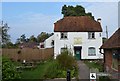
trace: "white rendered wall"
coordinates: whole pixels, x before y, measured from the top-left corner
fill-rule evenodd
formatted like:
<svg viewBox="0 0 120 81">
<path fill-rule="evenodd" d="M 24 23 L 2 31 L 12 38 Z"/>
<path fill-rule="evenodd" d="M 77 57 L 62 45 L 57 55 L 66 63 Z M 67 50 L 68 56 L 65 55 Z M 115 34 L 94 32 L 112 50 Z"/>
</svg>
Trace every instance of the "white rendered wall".
<svg viewBox="0 0 120 81">
<path fill-rule="evenodd" d="M 44 43 L 46 49 L 47 48 L 52 48 L 53 46 L 52 47 L 51 43 L 54 39 L 54 35 L 51 36 L 47 39 L 46 39 Z"/>
<path fill-rule="evenodd" d="M 61 35 L 60 37 L 60 32 L 54 32 L 54 39 L 55 37 L 54 46 L 54 57 L 57 58 L 55 57 L 62 52 L 60 51 L 61 49 L 62 48 L 67 46 L 69 50 L 70 48 L 74 55 L 74 46 L 82 46 L 81 55 L 81 59 L 96 59 L 103 58 L 103 56 L 101 56 L 100 52 L 99 54 L 99 49 L 102 44 L 102 37 L 100 37 L 100 33 L 102 32 L 95 32 L 95 39 L 88 39 L 88 32 L 68 32 L 68 39 L 60 39 Z M 96 49 L 96 56 L 88 56 L 88 48 L 90 47 L 95 47 Z M 77 45 L 74 45 L 74 39 L 76 37 L 78 37 L 82 38 L 82 43 Z"/>
</svg>

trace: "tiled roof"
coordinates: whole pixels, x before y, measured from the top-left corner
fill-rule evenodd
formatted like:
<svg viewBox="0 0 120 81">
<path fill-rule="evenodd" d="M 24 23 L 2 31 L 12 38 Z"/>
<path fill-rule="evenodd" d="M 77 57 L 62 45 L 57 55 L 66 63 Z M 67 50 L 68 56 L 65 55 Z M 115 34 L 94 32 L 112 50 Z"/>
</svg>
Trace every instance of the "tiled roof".
<svg viewBox="0 0 120 81">
<path fill-rule="evenodd" d="M 64 17 L 64 18 L 59 20 L 55 23 L 54 24 L 54 32 L 102 32 L 102 28 L 101 27 L 100 22 L 98 22 L 92 19 L 91 17 L 87 16 L 78 16 L 80 17 L 76 16 L 78 17 L 74 16 L 70 16 L 68 17 Z"/>
<path fill-rule="evenodd" d="M 116 48 L 120 48 L 120 28 L 118 28 L 118 30 L 105 42 L 101 47 L 101 48 L 106 49 Z"/>
<path fill-rule="evenodd" d="M 19 45 L 19 47 L 23 46 L 25 48 L 35 48 L 33 47 L 38 46 L 38 43 L 34 42 L 26 42 L 28 43 L 23 43 Z"/>
</svg>

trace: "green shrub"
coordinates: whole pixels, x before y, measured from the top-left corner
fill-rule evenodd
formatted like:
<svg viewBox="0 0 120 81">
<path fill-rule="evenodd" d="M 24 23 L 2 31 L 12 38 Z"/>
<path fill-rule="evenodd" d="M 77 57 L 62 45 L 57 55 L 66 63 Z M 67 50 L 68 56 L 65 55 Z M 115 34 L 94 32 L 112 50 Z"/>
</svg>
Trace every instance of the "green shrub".
<svg viewBox="0 0 120 81">
<path fill-rule="evenodd" d="M 109 77 L 105 76 L 101 76 L 100 78 L 99 76 L 99 81 L 111 81 Z"/>
<path fill-rule="evenodd" d="M 57 61 L 55 60 L 49 67 L 46 72 L 44 76 L 46 78 L 52 78 L 50 79 L 57 78 L 66 78 L 67 74 L 67 70 L 61 69 L 61 67 Z M 74 69 L 70 70 L 71 74 L 71 77 L 75 77 L 77 74 L 76 70 L 77 71 L 74 67 Z"/>
<path fill-rule="evenodd" d="M 74 67 L 76 67 L 76 61 L 74 57 L 72 55 L 68 50 L 63 51 L 60 55 L 58 55 L 56 59 L 60 65 L 64 70 L 71 69 Z"/>
<path fill-rule="evenodd" d="M 61 54 L 57 56 L 56 60 L 53 60 L 53 61 L 49 67 L 48 68 L 44 76 L 46 78 L 66 78 L 67 74 L 67 72 L 68 68 L 71 72 L 71 77 L 76 77 L 78 74 L 78 70 L 77 63 L 75 59 L 72 55 L 68 50 L 64 50 Z"/>
<path fill-rule="evenodd" d="M 52 63 L 48 68 L 46 71 L 46 73 L 44 75 L 45 78 L 56 78 L 58 71 L 58 67 L 59 69 L 58 64 L 55 60 L 53 63 L 52 61 Z"/>
<path fill-rule="evenodd" d="M 92 62 L 88 61 L 85 61 L 85 64 L 90 68 L 96 68 L 100 71 L 98 72 L 103 72 L 103 68 L 104 69 L 102 65 L 97 62 L 93 61 Z"/>
<path fill-rule="evenodd" d="M 20 74 L 16 71 L 16 67 L 15 66 L 8 58 L 3 57 L 2 60 L 2 79 L 3 81 L 6 80 L 10 80 L 8 81 L 12 80 L 11 81 L 14 79 L 20 79 Z"/>
</svg>

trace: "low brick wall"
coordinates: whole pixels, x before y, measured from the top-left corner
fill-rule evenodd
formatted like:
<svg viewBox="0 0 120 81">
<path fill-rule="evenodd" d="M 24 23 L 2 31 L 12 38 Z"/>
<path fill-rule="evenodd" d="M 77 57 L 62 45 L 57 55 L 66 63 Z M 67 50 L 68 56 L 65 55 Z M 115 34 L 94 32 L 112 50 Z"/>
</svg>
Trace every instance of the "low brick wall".
<svg viewBox="0 0 120 81">
<path fill-rule="evenodd" d="M 53 57 L 54 52 L 54 48 L 40 49 L 25 48 L 24 48 L 22 49 L 2 49 L 2 55 L 5 56 L 9 57 L 11 60 L 16 61 L 24 61 L 22 60 L 31 61 L 36 61 L 45 60 Z"/>
</svg>

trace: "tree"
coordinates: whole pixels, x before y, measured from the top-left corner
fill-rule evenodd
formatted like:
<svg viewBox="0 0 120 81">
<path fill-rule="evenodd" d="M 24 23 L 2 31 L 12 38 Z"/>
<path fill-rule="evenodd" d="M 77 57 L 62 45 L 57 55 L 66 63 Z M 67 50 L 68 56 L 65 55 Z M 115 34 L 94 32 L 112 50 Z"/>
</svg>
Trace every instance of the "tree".
<svg viewBox="0 0 120 81">
<path fill-rule="evenodd" d="M 64 17 L 69 16 L 89 16 L 94 19 L 94 16 L 92 16 L 92 13 L 88 12 L 90 13 L 86 13 L 85 10 L 85 8 L 79 5 L 76 5 L 76 7 L 70 6 L 67 7 L 65 4 L 62 8 L 62 12 L 60 13 L 62 13 Z"/>
<path fill-rule="evenodd" d="M 25 34 L 22 34 L 20 37 L 20 41 L 22 42 L 26 42 L 26 38 Z"/>
<path fill-rule="evenodd" d="M 18 44 L 16 45 L 20 44 L 20 38 L 17 39 L 15 44 Z"/>
<path fill-rule="evenodd" d="M 13 48 L 14 46 L 15 45 L 11 42 L 7 42 L 9 43 L 5 43 L 7 44 L 2 47 L 4 48 Z"/>
<path fill-rule="evenodd" d="M 37 38 L 36 37 L 35 38 L 33 34 L 31 37 L 30 35 L 29 41 L 32 42 L 37 42 Z"/>
<path fill-rule="evenodd" d="M 25 34 L 23 34 L 15 41 L 17 42 L 13 45 L 16 47 L 18 47 L 19 44 L 26 42 L 28 42 L 28 38 L 26 38 Z"/>
<path fill-rule="evenodd" d="M 10 43 L 10 34 L 9 36 L 8 31 L 10 27 L 9 28 L 7 23 L 3 24 L 3 20 L 2 23 L 0 27 L 0 35 L 2 38 L 2 45 L 4 45 L 8 43 L 9 41 Z"/>
<path fill-rule="evenodd" d="M 51 36 L 52 35 L 45 32 L 40 32 L 42 33 L 38 35 L 37 38 L 38 42 L 44 42 L 47 38 Z"/>
</svg>

